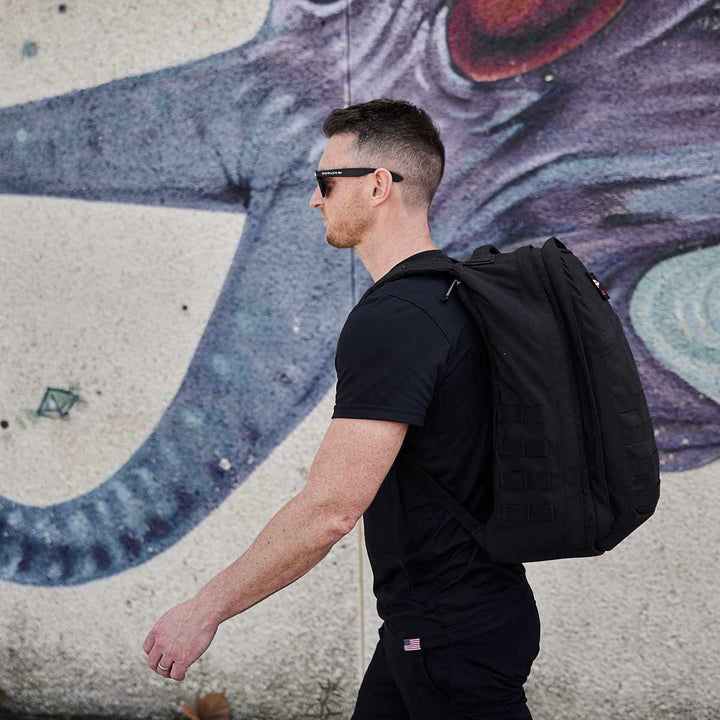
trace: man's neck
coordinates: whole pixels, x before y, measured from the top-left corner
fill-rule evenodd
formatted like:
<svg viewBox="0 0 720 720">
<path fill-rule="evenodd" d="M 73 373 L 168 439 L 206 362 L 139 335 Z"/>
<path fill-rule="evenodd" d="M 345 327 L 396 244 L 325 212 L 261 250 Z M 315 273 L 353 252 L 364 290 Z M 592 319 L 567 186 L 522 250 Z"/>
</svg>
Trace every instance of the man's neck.
<svg viewBox="0 0 720 720">
<path fill-rule="evenodd" d="M 417 253 L 430 250 L 439 250 L 428 236 L 410 241 L 393 243 L 391 242 L 377 243 L 373 246 L 366 246 L 362 243 L 355 247 L 358 256 L 375 283 L 397 264 Z"/>
</svg>

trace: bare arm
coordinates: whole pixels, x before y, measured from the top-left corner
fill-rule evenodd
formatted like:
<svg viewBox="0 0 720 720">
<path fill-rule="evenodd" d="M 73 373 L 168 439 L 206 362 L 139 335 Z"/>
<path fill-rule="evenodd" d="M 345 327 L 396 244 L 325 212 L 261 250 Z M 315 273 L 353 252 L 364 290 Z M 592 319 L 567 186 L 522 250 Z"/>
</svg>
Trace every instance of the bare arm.
<svg viewBox="0 0 720 720">
<path fill-rule="evenodd" d="M 207 649 L 220 623 L 240 613 L 301 577 L 326 556 L 334 544 L 351 530 L 372 500 L 395 459 L 407 431 L 407 424 L 384 421 L 339 418 L 332 420 L 314 460 L 306 487 L 274 515 L 246 552 L 202 587 L 195 597 L 171 610 L 159 619 L 147 637 L 144 646 L 149 665 L 154 671 L 159 664 L 172 669 L 158 673 L 177 680 L 183 679 L 187 668 Z"/>
</svg>

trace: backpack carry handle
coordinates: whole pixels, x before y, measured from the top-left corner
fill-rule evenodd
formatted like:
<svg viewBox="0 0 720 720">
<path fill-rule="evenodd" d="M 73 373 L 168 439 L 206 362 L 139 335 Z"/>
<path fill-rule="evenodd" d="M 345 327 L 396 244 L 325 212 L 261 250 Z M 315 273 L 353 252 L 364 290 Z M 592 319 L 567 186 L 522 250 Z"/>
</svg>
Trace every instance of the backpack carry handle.
<svg viewBox="0 0 720 720">
<path fill-rule="evenodd" d="M 493 255 L 502 253 L 493 244 L 488 244 L 478 247 L 474 250 L 469 260 L 463 264 L 483 264 L 492 263 L 494 260 Z"/>
</svg>

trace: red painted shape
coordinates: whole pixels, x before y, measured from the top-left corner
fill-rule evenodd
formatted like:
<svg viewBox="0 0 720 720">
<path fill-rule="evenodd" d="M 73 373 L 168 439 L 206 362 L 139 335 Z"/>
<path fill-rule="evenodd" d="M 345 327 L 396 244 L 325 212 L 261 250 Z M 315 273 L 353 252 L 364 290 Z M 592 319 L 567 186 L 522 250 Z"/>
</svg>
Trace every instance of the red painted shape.
<svg viewBox="0 0 720 720">
<path fill-rule="evenodd" d="M 472 79 L 478 81 L 491 81 L 514 76 L 534 69 L 564 55 L 606 25 L 622 8 L 627 0 L 456 0 L 449 5 L 447 39 L 451 56 L 459 69 Z"/>
</svg>

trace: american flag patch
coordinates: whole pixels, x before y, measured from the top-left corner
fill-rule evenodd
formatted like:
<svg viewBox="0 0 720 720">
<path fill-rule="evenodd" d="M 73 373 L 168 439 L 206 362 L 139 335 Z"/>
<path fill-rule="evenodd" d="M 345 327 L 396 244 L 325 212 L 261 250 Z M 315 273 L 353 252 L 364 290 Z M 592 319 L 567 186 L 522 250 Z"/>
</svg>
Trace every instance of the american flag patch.
<svg viewBox="0 0 720 720">
<path fill-rule="evenodd" d="M 408 651 L 421 650 L 420 643 L 420 638 L 414 638 L 410 639 L 403 639 L 404 650 Z"/>
</svg>

